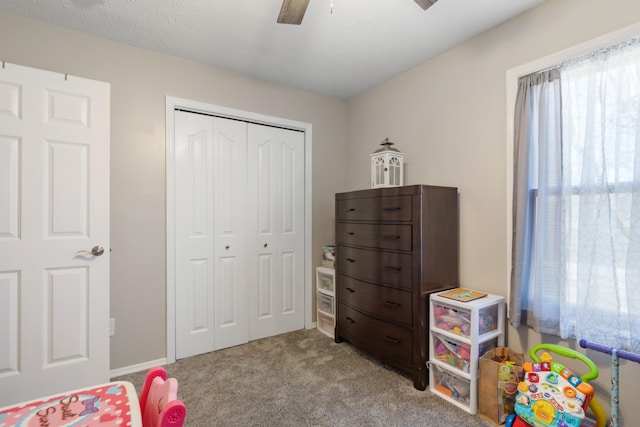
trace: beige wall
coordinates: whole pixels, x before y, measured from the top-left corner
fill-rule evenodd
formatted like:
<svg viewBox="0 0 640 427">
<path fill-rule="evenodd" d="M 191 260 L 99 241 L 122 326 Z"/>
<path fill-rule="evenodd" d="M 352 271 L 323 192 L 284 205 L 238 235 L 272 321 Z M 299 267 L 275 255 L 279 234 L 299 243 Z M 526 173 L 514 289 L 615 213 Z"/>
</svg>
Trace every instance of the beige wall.
<svg viewBox="0 0 640 427">
<path fill-rule="evenodd" d="M 0 61 L 49 70 L 111 83 L 111 266 L 111 316 L 116 319 L 116 334 L 111 340 L 111 368 L 116 369 L 163 358 L 166 354 L 165 304 L 165 99 L 167 95 L 273 116 L 311 123 L 313 127 L 313 197 L 312 204 L 313 226 L 312 256 L 315 264 L 321 259 L 322 245 L 333 241 L 333 197 L 336 188 L 345 185 L 346 102 L 268 83 L 192 62 L 131 47 L 16 16 L 0 13 Z"/>
<path fill-rule="evenodd" d="M 111 367 L 115 369 L 165 357 L 165 168 L 164 107 L 166 94 L 243 110 L 313 123 L 313 260 L 321 259 L 321 245 L 333 241 L 333 192 L 369 187 L 369 155 L 383 138 L 389 136 L 406 155 L 406 182 L 456 186 L 460 189 L 461 217 L 461 285 L 506 295 L 506 106 L 505 76 L 506 70 L 631 24 L 640 20 L 640 3 L 636 0 L 549 0 L 536 9 L 424 63 L 345 103 L 340 101 L 252 79 L 188 61 L 118 44 L 12 15 L 0 13 L 0 60 L 110 82 L 112 91 L 111 162 L 111 213 L 112 221 L 111 316 L 116 318 L 116 336 L 112 338 Z M 621 412 L 628 426 L 635 422 L 634 398 L 640 393 L 640 365 L 622 362 Z M 527 348 L 541 341 L 557 342 L 524 329 L 508 333 L 511 347 Z M 602 355 L 590 354 L 603 369 L 597 386 L 601 402 L 608 403 L 608 359 Z"/>
<path fill-rule="evenodd" d="M 347 106 L 348 139 L 347 160 L 350 165 L 347 175 L 347 190 L 369 187 L 369 155 L 383 138 L 388 136 L 405 155 L 407 172 L 405 177 L 407 185 L 420 183 L 454 186 L 459 187 L 461 212 L 461 285 L 506 296 L 507 256 L 506 157 L 506 74 L 507 70 L 632 24 L 640 20 L 640 3 L 636 0 L 549 0 L 533 10 L 450 50 L 348 101 Z M 621 407 L 628 426 L 637 423 L 636 397 L 640 391 L 640 365 L 626 362 L 621 365 Z M 518 332 L 510 328 L 509 339 L 511 347 L 527 349 L 540 342 L 557 342 L 551 337 L 542 337 L 524 328 Z M 602 368 L 598 391 L 601 401 L 609 402 L 609 361 L 605 355 L 588 353 Z"/>
</svg>

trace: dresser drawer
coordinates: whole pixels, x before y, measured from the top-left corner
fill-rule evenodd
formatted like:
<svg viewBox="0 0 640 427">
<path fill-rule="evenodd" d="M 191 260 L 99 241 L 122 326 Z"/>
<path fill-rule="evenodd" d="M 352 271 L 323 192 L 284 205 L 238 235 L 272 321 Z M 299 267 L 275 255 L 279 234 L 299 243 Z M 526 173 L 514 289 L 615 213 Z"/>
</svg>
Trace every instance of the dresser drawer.
<svg viewBox="0 0 640 427">
<path fill-rule="evenodd" d="M 340 276 L 340 286 L 338 292 L 338 299 L 343 302 L 352 306 L 363 312 L 373 315 L 387 321 L 403 324 L 409 327 L 412 327 L 412 296 L 411 292 L 402 290 L 374 285 L 344 276 Z"/>
<path fill-rule="evenodd" d="M 412 200 L 411 196 L 389 196 L 391 197 L 357 198 L 337 201 L 336 209 L 337 221 L 392 221 L 409 222 L 412 218 Z"/>
<path fill-rule="evenodd" d="M 336 223 L 336 243 L 382 249 L 412 251 L 412 224 L 379 224 L 357 223 Z"/>
<path fill-rule="evenodd" d="M 336 255 L 339 273 L 360 280 L 372 283 L 408 289 L 412 290 L 412 258 L 410 254 L 394 253 L 385 252 L 354 248 L 343 246 L 338 246 Z"/>
<path fill-rule="evenodd" d="M 340 316 L 338 321 L 340 332 L 348 336 L 350 335 L 355 337 L 371 348 L 374 348 L 376 353 L 380 356 L 402 362 L 407 363 L 412 363 L 412 331 L 374 318 L 360 312 L 340 303 L 338 315 Z"/>
</svg>

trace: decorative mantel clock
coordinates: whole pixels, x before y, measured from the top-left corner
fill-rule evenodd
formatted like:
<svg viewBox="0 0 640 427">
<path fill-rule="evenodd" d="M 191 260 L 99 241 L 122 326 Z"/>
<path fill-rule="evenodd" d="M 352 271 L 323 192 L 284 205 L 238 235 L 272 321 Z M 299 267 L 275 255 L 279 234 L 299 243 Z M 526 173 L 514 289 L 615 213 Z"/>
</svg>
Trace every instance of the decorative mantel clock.
<svg viewBox="0 0 640 427">
<path fill-rule="evenodd" d="M 389 141 L 389 138 L 385 138 L 380 145 L 383 147 L 370 154 L 371 160 L 371 180 L 372 188 L 403 186 L 403 153 L 392 147 L 393 143 Z"/>
</svg>

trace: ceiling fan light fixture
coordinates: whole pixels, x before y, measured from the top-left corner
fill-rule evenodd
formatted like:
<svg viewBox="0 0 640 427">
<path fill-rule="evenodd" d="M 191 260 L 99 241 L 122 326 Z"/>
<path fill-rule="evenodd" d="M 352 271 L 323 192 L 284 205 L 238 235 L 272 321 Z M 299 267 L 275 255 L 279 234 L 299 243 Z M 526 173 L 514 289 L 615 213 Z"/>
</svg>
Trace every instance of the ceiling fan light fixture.
<svg viewBox="0 0 640 427">
<path fill-rule="evenodd" d="M 416 3 L 424 10 L 426 10 L 438 1 L 436 0 L 415 0 Z"/>
<path fill-rule="evenodd" d="M 291 24 L 296 25 L 300 25 L 302 21 L 308 5 L 309 0 L 283 0 L 281 8 L 277 21 L 277 23 Z"/>
<path fill-rule="evenodd" d="M 310 0 L 283 0 L 280 12 L 277 19 L 277 23 L 300 25 L 303 19 Z M 422 9 L 426 10 L 439 0 L 414 0 Z M 333 0 L 330 0 L 330 13 L 333 14 Z M 89 0 L 81 0 L 85 2 Z"/>
</svg>

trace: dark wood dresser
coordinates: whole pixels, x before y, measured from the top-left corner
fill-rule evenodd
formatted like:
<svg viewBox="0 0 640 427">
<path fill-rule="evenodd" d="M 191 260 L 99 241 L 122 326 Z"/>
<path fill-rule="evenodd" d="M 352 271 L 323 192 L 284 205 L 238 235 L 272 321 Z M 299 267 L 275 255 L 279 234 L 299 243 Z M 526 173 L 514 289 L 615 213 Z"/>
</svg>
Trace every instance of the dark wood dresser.
<svg viewBox="0 0 640 427">
<path fill-rule="evenodd" d="M 459 286 L 458 261 L 459 257 L 458 196 L 456 188 L 419 185 L 364 190 L 335 194 L 336 278 L 336 319 L 335 342 L 347 341 L 380 361 L 410 374 L 417 389 L 424 390 L 428 382 L 426 363 L 428 359 L 429 316 L 428 311 L 430 293 Z"/>
</svg>

